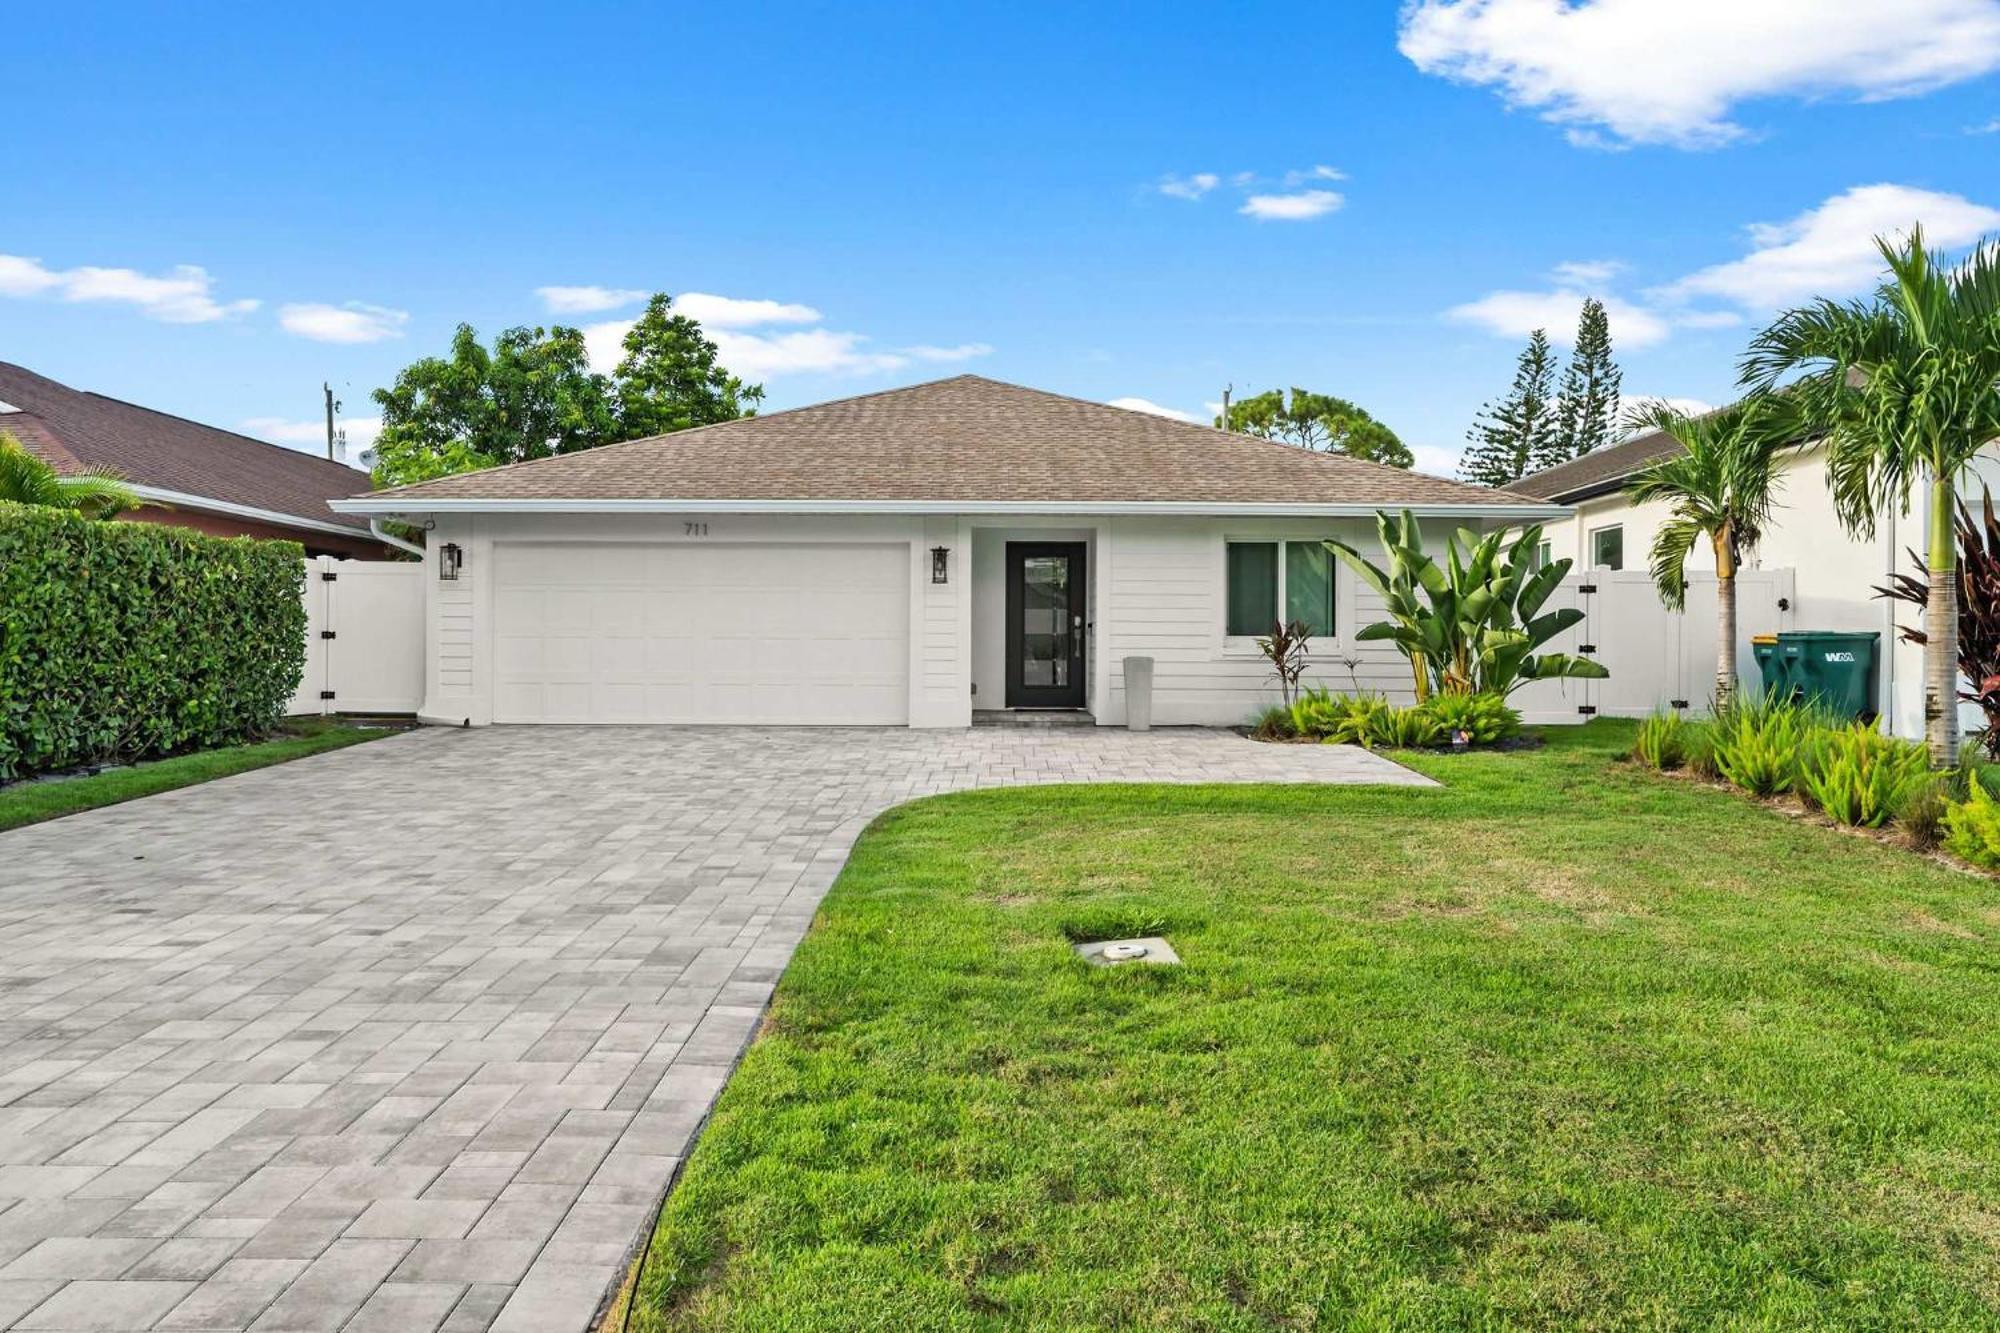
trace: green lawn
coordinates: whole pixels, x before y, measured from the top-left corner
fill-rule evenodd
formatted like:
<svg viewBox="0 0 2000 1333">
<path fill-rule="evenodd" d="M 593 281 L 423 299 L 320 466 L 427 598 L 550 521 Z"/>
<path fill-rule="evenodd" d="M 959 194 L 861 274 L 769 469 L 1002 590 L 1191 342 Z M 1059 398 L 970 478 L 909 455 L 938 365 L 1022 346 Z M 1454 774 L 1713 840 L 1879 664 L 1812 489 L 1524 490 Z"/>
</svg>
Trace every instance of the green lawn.
<svg viewBox="0 0 2000 1333">
<path fill-rule="evenodd" d="M 1414 757 L 1446 790 L 1104 787 L 966 794 L 894 810 L 865 836 L 782 983 L 769 1026 L 733 1079 L 667 1207 L 639 1291 L 634 1329 L 1987 1327 L 2000 1316 L 2000 884 L 1759 807 L 1748 799 L 1616 764 L 1631 727 L 1598 722 L 1531 754 Z M 1171 935 L 1187 965 L 1093 970 L 1072 958 L 1066 938 L 1157 930 Z"/>
<path fill-rule="evenodd" d="M 0 787 L 0 831 L 295 759 L 391 734 L 387 729 L 355 726 L 336 718 L 288 718 L 274 737 L 263 741 L 176 756 L 90 776 L 52 781 L 23 782 Z"/>
</svg>

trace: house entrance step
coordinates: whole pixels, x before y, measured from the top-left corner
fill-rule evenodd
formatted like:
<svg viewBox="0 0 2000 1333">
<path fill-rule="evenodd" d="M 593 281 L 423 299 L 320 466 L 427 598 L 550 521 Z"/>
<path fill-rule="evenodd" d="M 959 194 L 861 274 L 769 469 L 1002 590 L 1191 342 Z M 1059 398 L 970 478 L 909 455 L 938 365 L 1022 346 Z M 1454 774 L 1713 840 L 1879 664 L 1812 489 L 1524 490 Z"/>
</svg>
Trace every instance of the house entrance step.
<svg viewBox="0 0 2000 1333">
<path fill-rule="evenodd" d="M 973 725 L 980 727 L 1035 727 L 1039 728 L 1085 726 L 1095 726 L 1095 720 L 1089 712 L 1079 709 L 1015 709 L 1011 710 L 974 710 Z"/>
</svg>

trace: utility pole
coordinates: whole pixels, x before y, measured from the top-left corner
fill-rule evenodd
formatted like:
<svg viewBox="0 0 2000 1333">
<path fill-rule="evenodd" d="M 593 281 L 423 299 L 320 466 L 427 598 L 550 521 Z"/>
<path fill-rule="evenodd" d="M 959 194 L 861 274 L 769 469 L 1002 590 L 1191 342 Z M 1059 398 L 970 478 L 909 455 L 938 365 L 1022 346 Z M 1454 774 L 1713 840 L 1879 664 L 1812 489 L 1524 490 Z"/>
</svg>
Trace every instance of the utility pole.
<svg viewBox="0 0 2000 1333">
<path fill-rule="evenodd" d="M 325 405 L 327 455 L 328 461 L 338 461 L 336 442 L 335 414 L 339 405 L 334 398 L 329 383 L 323 381 L 323 390 Z"/>
</svg>

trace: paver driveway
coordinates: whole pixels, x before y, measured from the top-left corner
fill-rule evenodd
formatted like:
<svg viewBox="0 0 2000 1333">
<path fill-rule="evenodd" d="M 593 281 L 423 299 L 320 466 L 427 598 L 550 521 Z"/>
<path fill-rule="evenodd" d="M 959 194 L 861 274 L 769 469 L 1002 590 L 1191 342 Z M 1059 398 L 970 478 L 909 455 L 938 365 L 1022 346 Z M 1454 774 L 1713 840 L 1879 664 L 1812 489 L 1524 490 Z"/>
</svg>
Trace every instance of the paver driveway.
<svg viewBox="0 0 2000 1333">
<path fill-rule="evenodd" d="M 1103 780 L 1425 782 L 1390 762 L 1347 747 L 1261 746 L 1220 731 L 974 730 L 515 729 L 420 732 L 0 835 L 0 1328 L 582 1331 L 628 1259 L 855 836 L 882 809 L 916 796 L 978 786 Z"/>
</svg>

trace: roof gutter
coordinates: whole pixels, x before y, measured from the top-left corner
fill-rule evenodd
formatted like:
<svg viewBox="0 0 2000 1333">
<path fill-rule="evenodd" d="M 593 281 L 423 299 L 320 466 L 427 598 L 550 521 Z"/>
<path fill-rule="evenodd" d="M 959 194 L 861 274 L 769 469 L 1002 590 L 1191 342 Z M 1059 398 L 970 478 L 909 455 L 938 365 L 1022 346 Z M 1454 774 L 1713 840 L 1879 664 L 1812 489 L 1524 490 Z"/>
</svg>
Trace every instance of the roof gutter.
<svg viewBox="0 0 2000 1333">
<path fill-rule="evenodd" d="M 1491 503 L 1338 504 L 1115 501 L 874 500 L 455 498 L 425 499 L 384 495 L 329 501 L 330 507 L 342 513 L 396 516 L 461 513 L 532 514 L 688 513 L 857 515 L 932 514 L 1371 517 L 1382 510 L 1408 510 L 1420 517 L 1457 517 L 1525 521 L 1565 518 L 1573 512 L 1567 505 L 1519 500 Z"/>
<path fill-rule="evenodd" d="M 209 497 L 140 484 L 127 483 L 129 489 L 142 499 L 170 508 L 194 509 L 278 525 L 306 529 L 359 539 L 363 535 L 352 526 L 307 518 L 293 514 L 223 501 Z"/>
<path fill-rule="evenodd" d="M 369 518 L 369 532 L 377 540 L 385 544 L 422 558 L 427 554 L 424 547 L 397 536 L 387 531 L 382 518 Z"/>
</svg>

